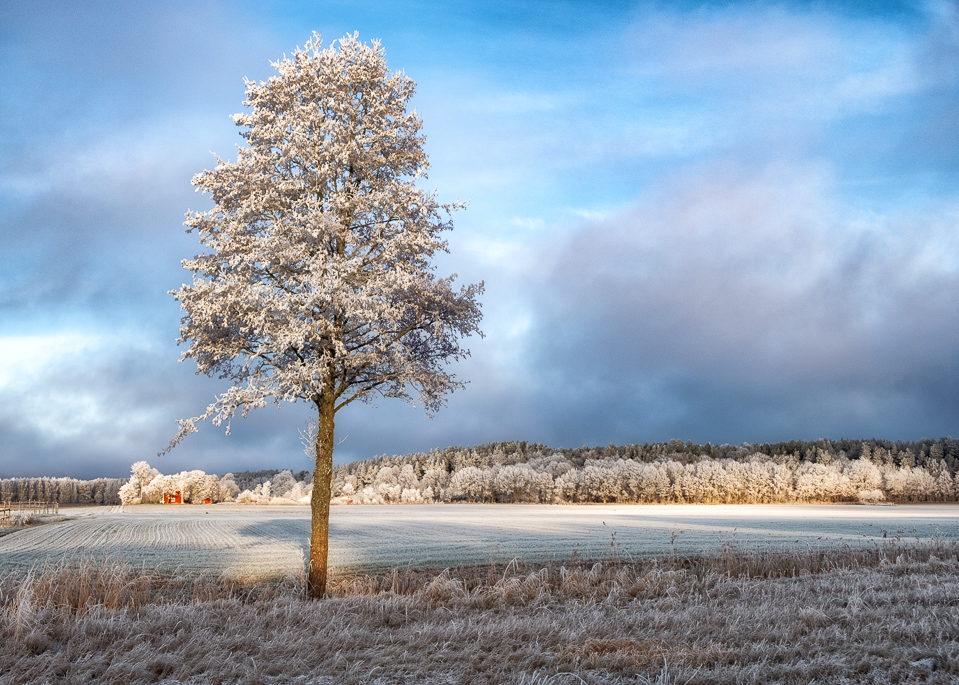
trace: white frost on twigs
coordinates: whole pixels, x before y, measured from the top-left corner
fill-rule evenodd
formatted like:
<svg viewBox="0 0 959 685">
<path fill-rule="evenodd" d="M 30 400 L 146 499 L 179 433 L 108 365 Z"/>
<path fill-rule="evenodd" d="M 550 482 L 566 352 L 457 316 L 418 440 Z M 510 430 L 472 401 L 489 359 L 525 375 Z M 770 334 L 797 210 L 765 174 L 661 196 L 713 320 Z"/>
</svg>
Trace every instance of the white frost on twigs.
<svg viewBox="0 0 959 685">
<path fill-rule="evenodd" d="M 216 425 L 271 402 L 334 400 L 336 410 L 357 399 L 367 401 L 375 394 L 421 402 L 430 413 L 442 406 L 445 394 L 463 385 L 444 366 L 470 354 L 458 341 L 479 331 L 481 283 L 454 288 L 453 278 L 437 277 L 430 258 L 448 248 L 440 233 L 453 228 L 449 215 L 464 204 L 440 204 L 433 193 L 416 186 L 429 168 L 418 114 L 406 109 L 416 84 L 401 72 L 390 73 L 379 43 L 363 44 L 353 34 L 324 50 L 316 33 L 304 48 L 273 64 L 278 74 L 261 83 L 247 81 L 245 104 L 250 111 L 233 116 L 246 142 L 234 163 L 218 158 L 216 168 L 196 174 L 192 183 L 213 198 L 213 209 L 187 214 L 185 223 L 208 251 L 182 264 L 195 274 L 192 283 L 172 292 L 184 311 L 178 342 L 189 345 L 181 359 L 194 359 L 200 372 L 235 382 L 198 417 L 182 420 L 167 452 L 207 418 Z"/>
</svg>

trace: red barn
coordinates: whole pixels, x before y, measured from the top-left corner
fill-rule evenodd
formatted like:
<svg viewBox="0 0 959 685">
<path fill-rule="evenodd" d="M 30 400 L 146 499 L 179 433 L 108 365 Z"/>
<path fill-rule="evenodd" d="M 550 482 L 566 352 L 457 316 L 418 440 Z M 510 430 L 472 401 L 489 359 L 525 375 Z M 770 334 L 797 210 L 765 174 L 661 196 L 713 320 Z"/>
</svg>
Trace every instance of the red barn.
<svg viewBox="0 0 959 685">
<path fill-rule="evenodd" d="M 173 493 L 164 493 L 163 498 L 163 504 L 182 504 L 182 495 L 180 491 L 177 491 Z"/>
</svg>

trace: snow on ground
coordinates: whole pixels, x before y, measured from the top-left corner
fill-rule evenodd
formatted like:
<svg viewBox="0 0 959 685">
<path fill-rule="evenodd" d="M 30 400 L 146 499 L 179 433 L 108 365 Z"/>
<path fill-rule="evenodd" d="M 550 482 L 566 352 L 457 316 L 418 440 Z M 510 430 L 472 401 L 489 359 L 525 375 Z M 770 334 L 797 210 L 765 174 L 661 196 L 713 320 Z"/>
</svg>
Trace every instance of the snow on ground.
<svg viewBox="0 0 959 685">
<path fill-rule="evenodd" d="M 925 539 L 938 535 L 959 540 L 959 504 L 926 504 L 887 506 L 825 505 L 610 505 L 598 506 L 512 505 L 462 505 L 337 506 L 331 511 L 330 562 L 334 575 L 407 567 L 441 567 L 490 561 L 568 559 L 575 553 L 580 559 L 615 555 L 626 557 L 672 553 L 689 554 L 714 550 L 725 544 L 751 548 L 788 549 L 844 545 L 876 544 L 884 538 Z M 128 563 L 193 574 L 206 572 L 248 579 L 261 579 L 301 573 L 307 557 L 310 511 L 308 507 L 231 505 L 94 507 L 60 510 L 69 520 L 30 528 L 0 538 L 0 573 L 77 553 L 119 558 Z"/>
</svg>

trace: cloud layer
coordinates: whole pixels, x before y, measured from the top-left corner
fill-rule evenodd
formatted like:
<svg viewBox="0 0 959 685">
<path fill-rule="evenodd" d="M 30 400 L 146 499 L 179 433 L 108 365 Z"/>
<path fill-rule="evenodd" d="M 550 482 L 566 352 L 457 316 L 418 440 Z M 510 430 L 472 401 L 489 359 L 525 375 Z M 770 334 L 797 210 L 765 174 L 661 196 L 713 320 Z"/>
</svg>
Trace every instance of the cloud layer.
<svg viewBox="0 0 959 685">
<path fill-rule="evenodd" d="M 469 199 L 439 270 L 486 283 L 484 339 L 472 341 L 473 356 L 455 371 L 470 383 L 431 421 L 418 409 L 387 401 L 346 411 L 338 421 L 338 460 L 513 438 L 562 445 L 682 439 L 731 442 L 846 436 L 914 439 L 959 433 L 959 13 L 959 2 L 895 5 L 735 2 L 656 5 L 560 3 L 460 4 L 439 13 L 418 3 L 275 3 L 268 9 L 202 0 L 189 7 L 163 1 L 133 13 L 124 3 L 100 3 L 95 10 L 54 1 L 0 7 L 0 154 L 0 475 L 121 475 L 135 459 L 152 459 L 173 434 L 174 419 L 198 414 L 226 385 L 177 362 L 178 306 L 167 293 L 186 278 L 178 263 L 199 249 L 181 225 L 185 210 L 205 207 L 188 180 L 239 141 L 228 116 L 242 107 L 242 77 L 267 78 L 269 63 L 319 30 L 328 40 L 359 29 L 361 39 L 381 38 L 393 68 L 402 68 L 419 83 L 416 105 L 424 118 L 432 175 L 442 200 Z M 236 420 L 229 438 L 210 425 L 156 464 L 165 470 L 307 467 L 297 435 L 309 408 L 293 406 Z"/>
<path fill-rule="evenodd" d="M 959 299 L 959 238 L 956 212 L 930 207 L 927 214 L 875 216 L 850 210 L 829 191 L 833 183 L 817 169 L 749 168 L 713 164 L 673 179 L 630 209 L 599 224 L 582 228 L 557 250 L 539 289 L 539 311 L 548 312 L 538 327 L 538 371 L 571 398 L 565 410 L 571 421 L 580 413 L 580 426 L 602 425 L 601 416 L 616 416 L 627 428 L 611 440 L 636 439 L 649 432 L 707 441 L 749 441 L 871 434 L 894 437 L 914 432 L 929 436 L 949 425 L 959 406 L 953 383 L 959 372 L 959 317 L 952 303 Z"/>
</svg>

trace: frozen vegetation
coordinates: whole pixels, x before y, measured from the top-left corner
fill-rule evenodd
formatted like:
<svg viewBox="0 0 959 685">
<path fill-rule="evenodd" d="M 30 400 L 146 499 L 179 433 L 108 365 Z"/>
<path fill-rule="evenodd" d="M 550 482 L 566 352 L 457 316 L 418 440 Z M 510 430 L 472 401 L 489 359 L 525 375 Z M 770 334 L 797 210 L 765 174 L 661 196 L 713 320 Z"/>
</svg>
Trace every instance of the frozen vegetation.
<svg viewBox="0 0 959 685">
<path fill-rule="evenodd" d="M 550 506 L 525 504 L 338 507 L 331 518 L 331 596 L 321 603 L 307 599 L 303 591 L 310 508 L 220 505 L 62 508 L 67 520 L 21 530 L 0 539 L 0 683 L 97 682 L 387 683 L 562 684 L 777 682 L 953 683 L 959 676 L 959 505 L 926 503 L 876 507 L 834 504 Z"/>
<path fill-rule="evenodd" d="M 530 564 L 516 561 L 427 572 L 403 568 L 385 574 L 356 576 L 332 582 L 327 601 L 306 600 L 302 582 L 248 586 L 217 576 L 193 577 L 83 559 L 47 566 L 28 574 L 0 572 L 0 681 L 37 684 L 54 682 L 391 684 L 556 685 L 775 683 L 786 685 L 817 683 L 956 683 L 959 673 L 959 544 L 941 539 L 918 543 L 888 539 L 875 545 L 822 552 L 804 550 L 759 553 L 726 546 L 703 556 L 668 555 L 652 559 L 626 560 L 610 555 L 601 560 Z"/>
<path fill-rule="evenodd" d="M 959 440 L 943 439 L 914 442 L 854 441 L 825 441 L 711 446 L 680 442 L 570 449 L 559 449 L 523 442 L 492 443 L 470 448 L 456 447 L 398 456 L 381 456 L 336 467 L 333 476 L 333 494 L 336 502 L 361 504 L 480 502 L 517 503 L 698 503 L 718 504 L 812 502 L 916 502 L 955 501 L 957 497 L 956 473 L 959 468 Z M 126 504 L 162 502 L 163 493 L 181 492 L 184 502 L 236 502 L 250 504 L 307 504 L 313 485 L 311 472 L 283 470 L 239 471 L 218 477 L 196 470 L 165 476 L 145 462 L 136 462 L 127 484 L 120 479 L 22 478 L 0 479 L 0 500 L 43 500 L 70 503 Z"/>
<path fill-rule="evenodd" d="M 379 457 L 335 468 L 332 492 L 343 501 L 360 504 L 443 502 L 622 503 L 701 503 L 716 504 L 810 502 L 953 501 L 956 497 L 955 473 L 959 463 L 959 441 L 947 439 L 909 443 L 830 441 L 730 446 L 697 445 L 680 442 L 560 450 L 524 442 L 493 443 L 473 448 L 453 448 L 403 456 Z"/>
<path fill-rule="evenodd" d="M 89 480 L 82 480 L 66 477 L 40 477 L 38 478 L 0 478 L 0 502 L 40 501 L 57 502 L 63 505 L 70 504 L 83 504 L 114 505 L 120 503 L 119 492 L 124 483 L 122 478 L 100 478 Z"/>
<path fill-rule="evenodd" d="M 175 503 L 198 504 L 213 504 L 221 502 L 236 502 L 242 504 L 308 504 L 311 486 L 296 479 L 289 470 L 277 472 L 272 481 L 264 478 L 256 478 L 253 487 L 241 491 L 233 473 L 227 473 L 221 478 L 196 470 L 165 476 L 146 462 L 133 463 L 131 479 L 118 491 L 122 505 L 156 504 L 163 503 L 172 495 Z"/>
</svg>

